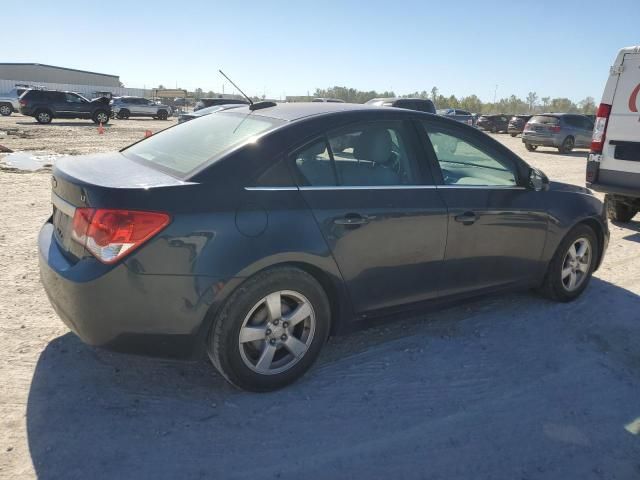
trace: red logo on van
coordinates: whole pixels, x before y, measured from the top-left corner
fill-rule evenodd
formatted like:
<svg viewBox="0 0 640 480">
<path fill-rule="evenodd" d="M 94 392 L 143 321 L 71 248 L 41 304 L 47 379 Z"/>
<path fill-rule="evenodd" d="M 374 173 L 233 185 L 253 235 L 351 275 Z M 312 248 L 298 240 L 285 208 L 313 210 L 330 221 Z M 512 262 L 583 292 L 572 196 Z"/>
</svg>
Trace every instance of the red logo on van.
<svg viewBox="0 0 640 480">
<path fill-rule="evenodd" d="M 637 101 L 638 95 L 640 92 L 640 84 L 638 84 L 633 90 L 630 95 L 628 105 L 631 112 L 638 112 Z"/>
</svg>

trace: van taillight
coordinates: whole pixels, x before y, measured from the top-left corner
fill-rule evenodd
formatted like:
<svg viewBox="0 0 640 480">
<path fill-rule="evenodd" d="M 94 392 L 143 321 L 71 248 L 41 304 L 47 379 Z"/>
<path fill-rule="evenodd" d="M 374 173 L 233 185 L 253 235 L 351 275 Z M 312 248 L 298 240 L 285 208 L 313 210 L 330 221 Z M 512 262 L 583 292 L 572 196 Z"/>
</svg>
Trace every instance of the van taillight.
<svg viewBox="0 0 640 480">
<path fill-rule="evenodd" d="M 598 108 L 592 136 L 591 147 L 591 153 L 602 153 L 606 134 L 606 131 L 611 110 L 611 105 L 601 103 Z"/>
<path fill-rule="evenodd" d="M 127 210 L 80 208 L 76 208 L 73 220 L 72 239 L 82 245 L 99 260 L 104 263 L 111 264 L 127 255 L 158 233 L 169 223 L 170 217 L 165 213 Z"/>
</svg>

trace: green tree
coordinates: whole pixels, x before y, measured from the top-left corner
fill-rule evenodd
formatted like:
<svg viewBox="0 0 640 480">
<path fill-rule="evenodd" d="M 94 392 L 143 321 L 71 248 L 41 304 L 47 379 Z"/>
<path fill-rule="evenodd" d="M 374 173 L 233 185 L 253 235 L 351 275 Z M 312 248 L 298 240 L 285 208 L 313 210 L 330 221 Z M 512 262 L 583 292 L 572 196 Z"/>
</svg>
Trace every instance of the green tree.
<svg viewBox="0 0 640 480">
<path fill-rule="evenodd" d="M 582 113 L 585 114 L 591 115 L 595 114 L 596 110 L 596 104 L 594 98 L 590 96 L 589 96 L 579 102 L 579 106 Z"/>
<path fill-rule="evenodd" d="M 549 107 L 551 98 L 547 96 L 548 97 L 542 97 L 541 99 L 544 112 L 545 111 L 547 111 Z"/>
<path fill-rule="evenodd" d="M 204 91 L 200 88 L 196 88 L 194 92 L 194 99 L 197 100 L 203 98 Z"/>
<path fill-rule="evenodd" d="M 574 113 L 578 112 L 578 108 L 570 99 L 566 98 L 553 98 L 550 103 L 549 107 L 552 112 L 559 113 Z"/>
</svg>

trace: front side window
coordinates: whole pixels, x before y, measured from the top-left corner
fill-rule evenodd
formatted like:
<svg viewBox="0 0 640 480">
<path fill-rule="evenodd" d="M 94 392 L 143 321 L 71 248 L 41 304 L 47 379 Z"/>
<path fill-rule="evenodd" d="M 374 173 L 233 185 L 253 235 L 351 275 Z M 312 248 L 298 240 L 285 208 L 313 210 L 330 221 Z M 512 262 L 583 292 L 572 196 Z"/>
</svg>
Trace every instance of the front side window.
<svg viewBox="0 0 640 480">
<path fill-rule="evenodd" d="M 83 101 L 82 97 L 79 96 L 74 94 L 66 93 L 65 94 L 65 98 L 66 102 L 71 103 L 83 103 Z"/>
<path fill-rule="evenodd" d="M 428 124 L 424 124 L 425 130 L 432 145 L 440 167 L 445 185 L 476 186 L 517 186 L 517 168 L 510 160 L 488 152 L 474 140 L 460 137 L 456 132 L 447 130 L 440 130 Z"/>
<path fill-rule="evenodd" d="M 281 120 L 250 114 L 241 114 L 220 112 L 214 115 L 206 115 L 165 130 L 154 135 L 123 150 L 122 153 L 129 158 L 147 163 L 171 171 L 179 176 L 183 176 L 209 162 L 221 157 L 224 153 L 235 147 L 250 141 L 254 137 L 273 129 L 285 122 Z"/>
<path fill-rule="evenodd" d="M 307 185 L 316 186 L 336 185 L 341 186 L 380 186 L 415 185 L 419 183 L 419 176 L 417 168 L 417 160 L 413 151 L 409 146 L 409 135 L 403 122 L 372 122 L 355 125 L 329 132 L 327 136 L 304 148 L 294 155 L 295 164 L 301 176 L 302 182 Z"/>
</svg>

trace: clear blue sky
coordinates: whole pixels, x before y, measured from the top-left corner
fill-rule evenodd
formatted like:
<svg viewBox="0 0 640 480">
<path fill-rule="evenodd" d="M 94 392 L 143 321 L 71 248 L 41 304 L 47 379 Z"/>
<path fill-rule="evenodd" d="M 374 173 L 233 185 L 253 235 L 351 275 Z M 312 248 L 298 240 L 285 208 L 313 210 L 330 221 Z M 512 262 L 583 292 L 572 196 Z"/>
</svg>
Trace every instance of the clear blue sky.
<svg viewBox="0 0 640 480">
<path fill-rule="evenodd" d="M 539 0 L 481 1 L 314 1 L 155 1 L 135 0 L 31 1 L 26 3 L 6 0 L 2 5 L 3 21 L 1 61 L 44 63 L 119 75 L 127 87 L 164 86 L 220 91 L 223 83 L 216 70 L 220 67 L 250 95 L 304 95 L 317 87 L 346 86 L 366 90 L 393 90 L 398 94 L 431 89 L 436 85 L 442 94 L 463 96 L 475 93 L 484 101 L 492 101 L 496 83 L 498 98 L 512 94 L 523 97 L 531 90 L 540 96 L 565 97 L 577 101 L 589 95 L 599 100 L 610 66 L 619 47 L 640 44 L 640 0 L 600 1 Z"/>
</svg>

